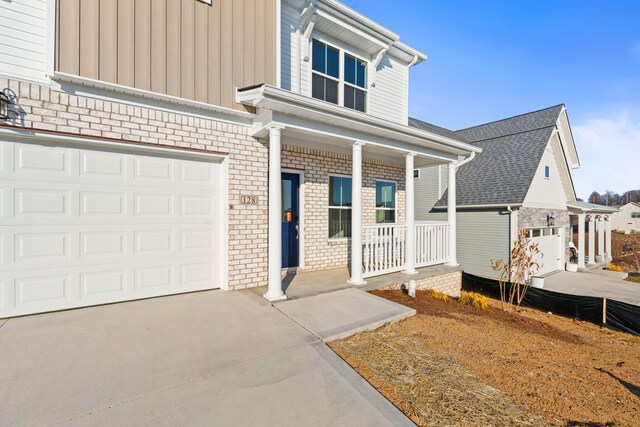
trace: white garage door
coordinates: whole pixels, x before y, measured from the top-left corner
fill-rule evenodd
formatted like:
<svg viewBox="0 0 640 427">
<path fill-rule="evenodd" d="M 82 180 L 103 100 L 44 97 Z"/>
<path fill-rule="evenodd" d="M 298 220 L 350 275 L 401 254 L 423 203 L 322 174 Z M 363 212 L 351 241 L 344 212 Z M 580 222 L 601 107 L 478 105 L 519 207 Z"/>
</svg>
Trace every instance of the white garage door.
<svg viewBox="0 0 640 427">
<path fill-rule="evenodd" d="M 171 155 L 112 148 L 25 142 L 0 140 L 0 317 L 26 314 L 220 287 L 223 277 L 223 168 L 219 160 Z"/>
<path fill-rule="evenodd" d="M 543 266 L 536 275 L 541 276 L 562 269 L 562 260 L 561 253 L 563 245 L 562 241 L 561 230 L 558 228 L 544 228 L 542 229 L 534 229 L 530 230 L 531 241 L 538 244 L 541 253 L 535 260 Z"/>
</svg>

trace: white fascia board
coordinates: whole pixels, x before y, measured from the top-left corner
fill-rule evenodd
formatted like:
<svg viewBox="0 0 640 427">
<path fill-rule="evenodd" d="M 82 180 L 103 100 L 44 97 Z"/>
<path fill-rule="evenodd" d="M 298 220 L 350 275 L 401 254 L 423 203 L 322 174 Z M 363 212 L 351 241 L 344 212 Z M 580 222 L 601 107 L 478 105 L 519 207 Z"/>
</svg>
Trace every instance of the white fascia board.
<svg viewBox="0 0 640 427">
<path fill-rule="evenodd" d="M 256 107 L 268 109 L 273 111 L 288 112 L 292 115 L 305 113 L 313 117 L 315 121 L 341 125 L 347 128 L 361 128 L 364 132 L 376 134 L 392 140 L 405 141 L 418 147 L 435 148 L 447 152 L 464 155 L 469 155 L 473 152 L 482 153 L 481 148 L 408 126 L 402 125 L 382 119 L 357 111 L 267 85 L 257 87 L 241 91 L 237 95 L 238 101 Z"/>
<path fill-rule="evenodd" d="M 183 157 L 187 157 L 222 161 L 228 157 L 226 153 L 210 152 L 205 150 L 181 149 L 155 144 L 148 144 L 131 141 L 131 142 L 121 141 L 96 137 L 89 137 L 64 134 L 51 131 L 43 131 L 28 129 L 6 126 L 0 127 L 0 137 L 15 140 L 26 140 L 34 142 L 41 142 L 45 143 L 58 142 L 70 144 L 79 144 L 103 147 L 106 149 L 121 149 L 129 151 L 162 153 L 167 154 L 174 154 Z"/>
<path fill-rule="evenodd" d="M 565 105 L 563 106 L 556 125 L 556 129 L 559 131 L 562 142 L 569 154 L 570 165 L 572 169 L 577 169 L 581 166 L 577 150 L 570 125 Z"/>
<path fill-rule="evenodd" d="M 522 203 L 499 203 L 497 204 L 488 204 L 466 205 L 456 205 L 456 210 L 465 209 L 495 209 L 499 208 L 502 209 L 513 208 L 517 208 L 522 207 Z M 434 209 L 439 210 L 444 210 L 448 209 L 447 206 L 434 206 L 433 210 Z"/>
<path fill-rule="evenodd" d="M 52 88 L 70 94 L 79 95 L 116 102 L 122 102 L 134 105 L 161 109 L 168 112 L 177 112 L 199 116 L 205 118 L 228 122 L 239 125 L 251 126 L 254 114 L 228 108 L 168 95 L 129 87 L 59 72 L 55 72 L 51 79 L 60 86 Z M 182 107 L 182 111 L 177 111 L 175 106 Z M 116 96 L 110 94 L 118 94 Z"/>
<path fill-rule="evenodd" d="M 387 43 L 399 40 L 399 35 L 349 7 L 336 0 L 318 0 L 317 4 L 318 10 L 324 10 L 329 12 L 359 28 L 363 31 L 377 35 L 377 38 L 387 39 Z"/>
</svg>

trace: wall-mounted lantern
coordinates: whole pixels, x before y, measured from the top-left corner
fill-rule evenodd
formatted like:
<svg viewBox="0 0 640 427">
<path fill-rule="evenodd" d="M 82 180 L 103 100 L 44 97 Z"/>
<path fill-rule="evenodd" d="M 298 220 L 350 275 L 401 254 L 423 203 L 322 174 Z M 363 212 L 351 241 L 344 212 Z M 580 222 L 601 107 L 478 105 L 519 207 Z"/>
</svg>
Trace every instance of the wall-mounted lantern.
<svg viewBox="0 0 640 427">
<path fill-rule="evenodd" d="M 0 120 L 4 120 L 8 119 L 9 113 L 9 105 L 10 101 L 8 96 L 2 91 L 0 91 Z"/>
<path fill-rule="evenodd" d="M 555 219 L 551 214 L 547 215 L 547 224 L 549 227 L 553 227 L 555 224 Z"/>
</svg>

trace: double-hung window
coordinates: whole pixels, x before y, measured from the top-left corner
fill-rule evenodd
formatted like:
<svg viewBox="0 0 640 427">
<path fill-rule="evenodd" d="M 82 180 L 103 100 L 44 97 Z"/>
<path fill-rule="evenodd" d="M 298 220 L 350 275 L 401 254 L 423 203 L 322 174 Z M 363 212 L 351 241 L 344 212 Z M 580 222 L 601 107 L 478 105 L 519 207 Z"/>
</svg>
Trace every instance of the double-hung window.
<svg viewBox="0 0 640 427">
<path fill-rule="evenodd" d="M 365 112 L 366 106 L 367 69 L 367 63 L 349 54 L 344 54 L 344 106 L 353 109 L 360 111 Z"/>
<path fill-rule="evenodd" d="M 631 218 L 640 218 L 640 212 L 631 212 Z"/>
<path fill-rule="evenodd" d="M 360 111 L 365 112 L 367 100 L 367 62 L 318 40 L 312 39 L 312 97 Z"/>
<path fill-rule="evenodd" d="M 329 176 L 329 237 L 330 239 L 351 237 L 351 231 L 352 181 L 351 177 Z"/>
<path fill-rule="evenodd" d="M 396 219 L 395 213 L 396 209 L 395 197 L 396 191 L 396 182 L 378 180 L 376 183 L 376 223 L 394 223 Z"/>
<path fill-rule="evenodd" d="M 312 97 L 336 104 L 339 104 L 339 91 L 340 73 L 339 69 L 340 59 L 340 51 L 314 39 L 313 41 L 312 62 Z"/>
</svg>

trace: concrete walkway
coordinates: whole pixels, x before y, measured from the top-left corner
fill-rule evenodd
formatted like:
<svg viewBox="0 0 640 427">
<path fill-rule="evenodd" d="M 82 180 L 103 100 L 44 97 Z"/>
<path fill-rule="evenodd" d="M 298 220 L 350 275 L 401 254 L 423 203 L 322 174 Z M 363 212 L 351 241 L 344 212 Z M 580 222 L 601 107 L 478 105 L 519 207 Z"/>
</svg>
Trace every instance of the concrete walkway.
<svg viewBox="0 0 640 427">
<path fill-rule="evenodd" d="M 416 314 L 416 310 L 375 296 L 361 290 L 353 289 L 346 289 L 307 298 L 287 301 L 276 304 L 275 307 L 325 342 L 329 342 L 350 336 L 363 331 L 376 329 L 387 323 L 396 322 Z"/>
<path fill-rule="evenodd" d="M 544 283 L 544 289 L 568 294 L 588 296 L 602 297 L 640 306 L 640 285 L 632 282 L 623 281 L 624 274 L 613 272 L 590 270 L 584 272 L 572 273 L 564 271 L 556 273 L 546 277 Z"/>
<path fill-rule="evenodd" d="M 0 328 L 0 425 L 137 425 L 296 426 L 305 425 L 330 426 L 413 425 L 410 421 L 317 338 L 289 317 L 250 292 L 211 291 L 19 318 L 9 319 Z"/>
</svg>

